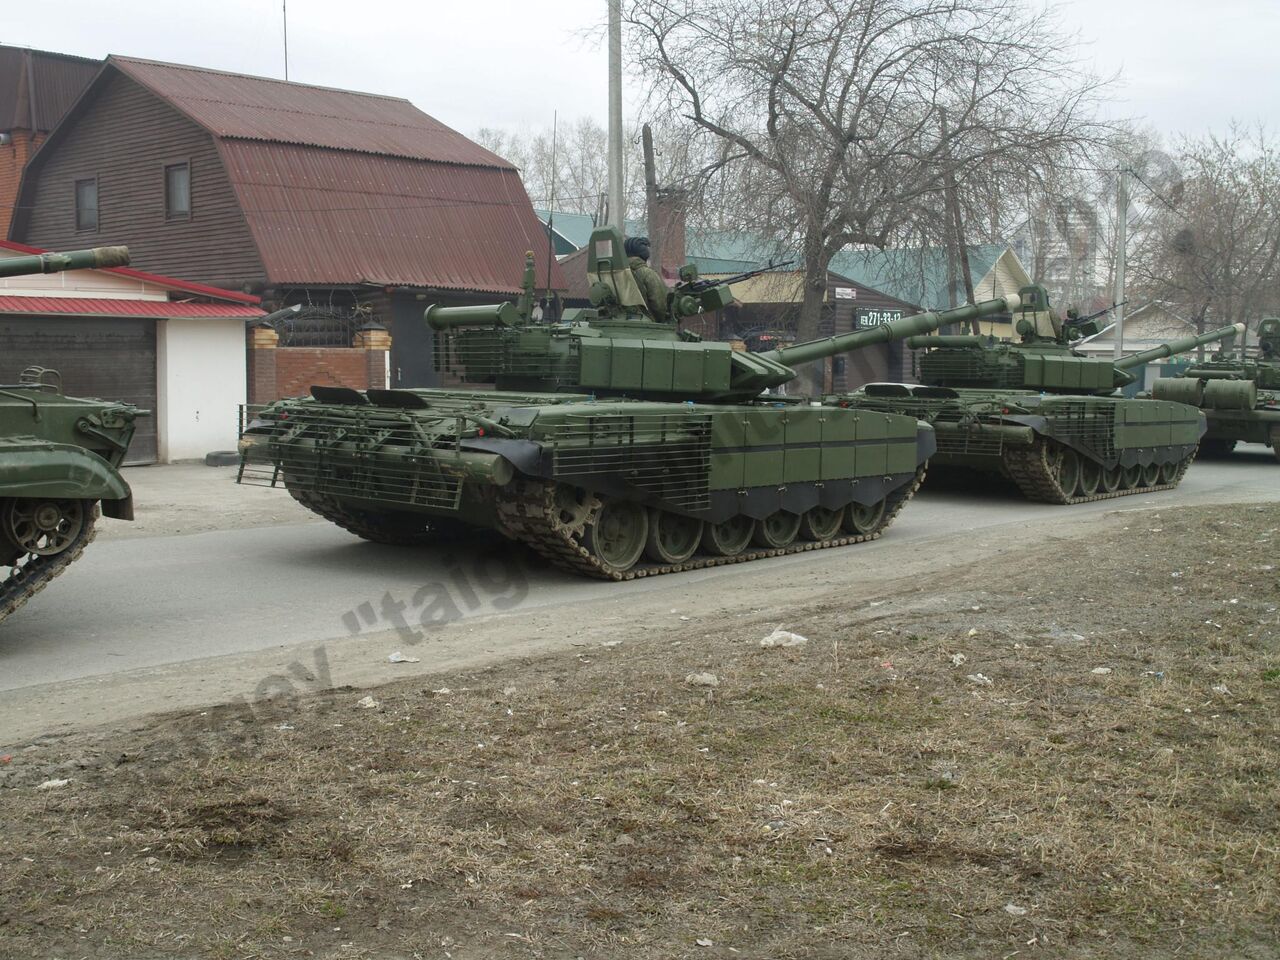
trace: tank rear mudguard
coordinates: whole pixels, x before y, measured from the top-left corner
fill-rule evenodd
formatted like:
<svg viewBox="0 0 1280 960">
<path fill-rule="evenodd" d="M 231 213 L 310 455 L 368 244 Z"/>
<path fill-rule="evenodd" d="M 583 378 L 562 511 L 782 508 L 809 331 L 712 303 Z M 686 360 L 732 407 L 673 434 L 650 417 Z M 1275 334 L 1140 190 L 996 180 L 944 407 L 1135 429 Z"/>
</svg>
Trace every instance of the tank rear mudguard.
<svg viewBox="0 0 1280 960">
<path fill-rule="evenodd" d="M 133 520 L 132 491 L 119 472 L 98 455 L 81 447 L 37 442 L 27 444 L 0 444 L 0 497 L 101 500 L 103 514 L 109 517 Z"/>
</svg>

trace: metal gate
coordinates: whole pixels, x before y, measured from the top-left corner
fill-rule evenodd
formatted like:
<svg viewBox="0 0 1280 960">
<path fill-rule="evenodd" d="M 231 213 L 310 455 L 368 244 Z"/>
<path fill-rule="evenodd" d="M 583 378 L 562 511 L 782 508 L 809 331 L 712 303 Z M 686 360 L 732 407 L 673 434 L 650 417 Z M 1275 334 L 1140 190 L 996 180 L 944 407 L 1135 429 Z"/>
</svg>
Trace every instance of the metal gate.
<svg viewBox="0 0 1280 960">
<path fill-rule="evenodd" d="M 125 463 L 130 464 L 154 463 L 157 458 L 157 426 L 156 333 L 154 320 L 110 318 L 38 317 L 0 317 L 0 382 L 16 382 L 23 368 L 35 365 L 56 369 L 61 375 L 65 395 L 127 401 L 151 411 L 151 415 L 137 420 L 137 429 Z"/>
</svg>

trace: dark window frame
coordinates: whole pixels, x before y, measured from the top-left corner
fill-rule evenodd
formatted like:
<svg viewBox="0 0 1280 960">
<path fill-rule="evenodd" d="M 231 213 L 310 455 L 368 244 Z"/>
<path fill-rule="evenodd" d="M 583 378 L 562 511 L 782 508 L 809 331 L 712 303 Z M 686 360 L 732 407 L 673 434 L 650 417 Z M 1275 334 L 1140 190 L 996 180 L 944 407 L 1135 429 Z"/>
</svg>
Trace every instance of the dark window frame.
<svg viewBox="0 0 1280 960">
<path fill-rule="evenodd" d="M 100 187 L 99 178 L 96 174 L 90 177 L 78 177 L 73 180 L 73 214 L 76 233 L 97 233 L 100 228 Z M 93 215 L 93 222 L 91 226 L 82 225 L 80 195 L 81 184 L 92 183 L 94 192 Z"/>
<path fill-rule="evenodd" d="M 167 222 L 181 222 L 190 221 L 193 216 L 192 177 L 192 164 L 190 158 L 181 158 L 163 162 L 161 173 L 164 217 Z M 170 205 L 169 172 L 174 169 L 185 167 L 187 175 L 186 180 L 186 194 L 187 210 L 175 212 Z"/>
</svg>

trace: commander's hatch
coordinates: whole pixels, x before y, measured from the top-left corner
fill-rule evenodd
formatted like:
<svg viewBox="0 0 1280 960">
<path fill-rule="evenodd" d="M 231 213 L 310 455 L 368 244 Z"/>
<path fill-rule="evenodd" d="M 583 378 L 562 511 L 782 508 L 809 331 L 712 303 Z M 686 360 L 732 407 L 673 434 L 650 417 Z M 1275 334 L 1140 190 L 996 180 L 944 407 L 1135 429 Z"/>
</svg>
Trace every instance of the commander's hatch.
<svg viewBox="0 0 1280 960">
<path fill-rule="evenodd" d="M 592 231 L 588 248 L 587 279 L 589 286 L 599 284 L 606 289 L 619 306 L 647 311 L 647 306 L 630 268 L 621 232 L 615 226 L 599 227 Z"/>
</svg>

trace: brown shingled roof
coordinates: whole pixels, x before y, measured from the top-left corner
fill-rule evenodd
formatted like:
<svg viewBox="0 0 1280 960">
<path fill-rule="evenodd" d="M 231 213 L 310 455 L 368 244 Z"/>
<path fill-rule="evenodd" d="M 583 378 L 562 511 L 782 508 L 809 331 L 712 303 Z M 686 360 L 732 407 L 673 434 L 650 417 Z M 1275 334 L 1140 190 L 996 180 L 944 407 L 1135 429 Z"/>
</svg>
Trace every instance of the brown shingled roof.
<svg viewBox="0 0 1280 960">
<path fill-rule="evenodd" d="M 507 295 L 518 293 L 527 250 L 534 250 L 540 283 L 547 275 L 547 239 L 514 166 L 416 108 L 407 100 L 112 55 L 99 78 L 68 117 L 67 126 L 92 105 L 95 92 L 117 72 L 154 94 L 212 134 L 270 283 L 282 286 L 406 286 Z M 37 168 L 62 134 L 61 127 L 31 161 Z M 553 289 L 564 288 L 563 275 L 553 262 L 550 274 Z"/>
<path fill-rule="evenodd" d="M 511 164 L 402 99 L 113 55 L 108 62 L 219 137 L 304 145 L 456 164 L 513 168 Z"/>
<path fill-rule="evenodd" d="M 102 65 L 100 61 L 45 51 L 0 45 L 0 131 L 19 129 L 47 132 L 52 129 L 92 79 Z"/>
<path fill-rule="evenodd" d="M 534 250 L 540 284 L 546 276 L 547 237 L 531 206 L 517 171 L 509 168 L 463 166 L 294 145 L 227 139 L 219 143 L 227 174 L 238 195 L 270 280 L 280 285 L 355 284 L 402 285 L 509 294 L 518 293 L 527 250 Z M 565 286 L 558 265 L 552 265 L 552 287 Z"/>
</svg>

